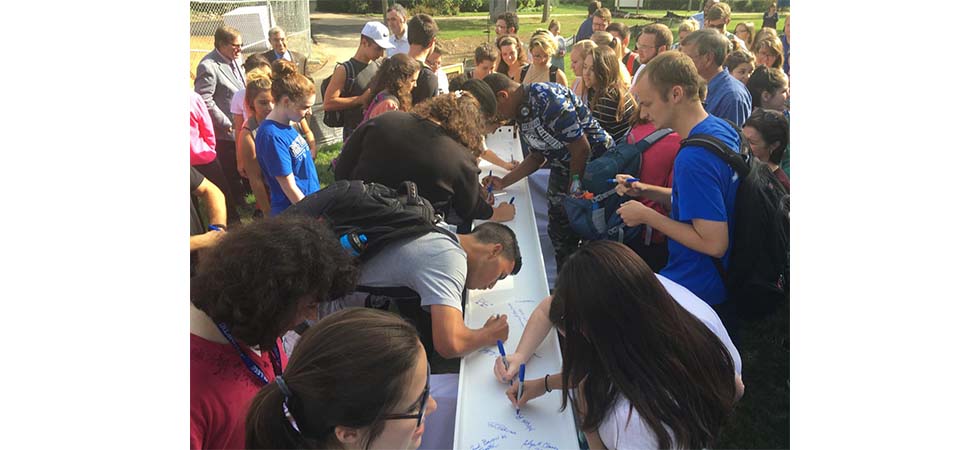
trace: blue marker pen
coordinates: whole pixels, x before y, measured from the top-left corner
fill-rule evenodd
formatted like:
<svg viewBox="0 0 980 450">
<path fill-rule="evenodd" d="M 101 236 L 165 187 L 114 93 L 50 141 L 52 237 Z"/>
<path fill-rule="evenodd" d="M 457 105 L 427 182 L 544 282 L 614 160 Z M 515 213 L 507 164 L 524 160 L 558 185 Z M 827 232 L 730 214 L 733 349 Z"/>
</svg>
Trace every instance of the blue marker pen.
<svg viewBox="0 0 980 450">
<path fill-rule="evenodd" d="M 525 369 L 525 364 L 521 364 L 519 371 L 519 384 L 518 388 L 517 397 L 518 402 L 522 397 L 524 389 Z M 517 414 L 520 414 L 520 410 L 521 409 L 517 408 Z"/>
<path fill-rule="evenodd" d="M 492 193 L 493 191 L 492 179 L 491 181 L 487 187 L 488 193 Z M 488 179 L 492 178 L 492 168 L 489 172 Z"/>
<path fill-rule="evenodd" d="M 509 202 L 509 204 L 513 204 L 514 201 L 516 197 L 512 197 Z"/>
<path fill-rule="evenodd" d="M 503 341 L 498 339 L 497 342 L 498 349 L 502 360 L 506 370 L 509 370 L 509 364 L 506 359 L 506 355 L 504 347 L 502 342 Z"/>
<path fill-rule="evenodd" d="M 631 183 L 640 181 L 639 179 L 630 177 L 632 178 L 630 178 L 625 179 L 626 183 Z M 607 182 L 612 183 L 617 183 L 618 181 L 614 178 L 610 178 L 612 179 L 608 179 Z"/>
</svg>

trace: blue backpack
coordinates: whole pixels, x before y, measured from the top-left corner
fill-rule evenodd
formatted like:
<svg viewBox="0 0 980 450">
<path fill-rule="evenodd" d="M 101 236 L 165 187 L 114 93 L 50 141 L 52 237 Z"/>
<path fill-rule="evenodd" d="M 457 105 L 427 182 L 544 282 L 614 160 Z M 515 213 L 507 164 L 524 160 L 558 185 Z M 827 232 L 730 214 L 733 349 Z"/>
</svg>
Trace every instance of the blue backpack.
<svg viewBox="0 0 980 450">
<path fill-rule="evenodd" d="M 661 128 L 633 144 L 621 143 L 587 164 L 582 185 L 584 189 L 595 194 L 593 198 L 566 196 L 563 203 L 571 228 L 582 238 L 588 240 L 615 240 L 621 242 L 629 242 L 639 236 L 642 227 L 627 227 L 616 212 L 620 205 L 633 198 L 616 195 L 615 186 L 607 181 L 621 173 L 634 175 L 639 173 L 642 157 L 642 153 L 652 145 L 673 132 L 671 128 Z"/>
<path fill-rule="evenodd" d="M 619 174 L 626 174 L 637 175 L 640 169 L 642 153 L 652 145 L 673 132 L 671 128 L 663 128 L 655 131 L 636 143 L 630 144 L 623 142 L 608 150 L 601 156 L 587 163 L 583 176 L 582 183 L 583 189 L 598 195 L 607 191 L 611 185 L 608 180 Z"/>
</svg>

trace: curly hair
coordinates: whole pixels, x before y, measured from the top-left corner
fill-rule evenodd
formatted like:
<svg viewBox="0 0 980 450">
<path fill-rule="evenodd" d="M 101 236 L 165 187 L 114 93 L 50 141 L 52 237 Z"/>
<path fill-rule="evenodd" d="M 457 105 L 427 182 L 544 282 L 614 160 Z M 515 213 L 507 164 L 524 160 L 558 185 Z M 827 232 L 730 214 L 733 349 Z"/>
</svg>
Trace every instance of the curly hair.
<svg viewBox="0 0 980 450">
<path fill-rule="evenodd" d="M 412 106 L 412 79 L 414 74 L 420 70 L 420 64 L 413 58 L 404 53 L 400 53 L 384 60 L 377 73 L 370 83 L 371 89 L 375 93 L 386 91 L 399 101 L 399 110 L 408 112 Z"/>
<path fill-rule="evenodd" d="M 232 230 L 213 248 L 201 255 L 198 273 L 191 281 L 191 302 L 216 322 L 225 322 L 229 327 L 232 335 L 242 343 L 268 350 L 275 346 L 276 339 L 294 325 L 301 302 L 311 301 L 320 302 L 344 296 L 356 287 L 358 273 L 353 261 L 341 246 L 338 239 L 326 223 L 309 217 L 280 216 L 249 224 Z"/>
<path fill-rule="evenodd" d="M 411 112 L 417 116 L 434 121 L 440 125 L 449 136 L 469 149 L 475 158 L 479 157 L 482 153 L 483 147 L 483 136 L 482 132 L 489 124 L 489 119 L 482 110 L 479 101 L 470 93 L 463 90 L 430 98 L 414 107 Z"/>
</svg>

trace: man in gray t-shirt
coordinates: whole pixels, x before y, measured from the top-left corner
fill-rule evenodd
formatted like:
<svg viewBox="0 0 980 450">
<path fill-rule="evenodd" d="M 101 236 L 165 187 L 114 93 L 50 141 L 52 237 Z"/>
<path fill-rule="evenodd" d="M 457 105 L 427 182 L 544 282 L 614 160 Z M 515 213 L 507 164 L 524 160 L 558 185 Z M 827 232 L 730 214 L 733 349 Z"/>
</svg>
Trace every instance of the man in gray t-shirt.
<svg viewBox="0 0 980 450">
<path fill-rule="evenodd" d="M 457 236 L 458 242 L 446 234 L 434 232 L 418 237 L 391 243 L 361 266 L 358 285 L 376 288 L 407 288 L 417 294 L 421 310 L 431 315 L 431 331 L 428 324 L 417 323 L 424 344 L 430 342 L 435 351 L 444 358 L 458 358 L 480 348 L 494 345 L 497 339 L 506 340 L 509 329 L 506 315 L 488 319 L 483 327 L 475 330 L 466 327 L 463 321 L 463 296 L 466 289 L 489 289 L 507 276 L 518 273 L 520 269 L 520 252 L 514 232 L 504 225 L 488 222 L 475 227 L 472 233 Z M 325 303 L 321 308 L 321 316 L 343 308 L 365 306 L 366 300 L 377 306 L 385 300 L 384 296 L 373 295 L 367 300 L 368 294 L 356 292 L 344 298 Z M 399 310 L 405 315 L 403 303 L 399 303 Z"/>
</svg>

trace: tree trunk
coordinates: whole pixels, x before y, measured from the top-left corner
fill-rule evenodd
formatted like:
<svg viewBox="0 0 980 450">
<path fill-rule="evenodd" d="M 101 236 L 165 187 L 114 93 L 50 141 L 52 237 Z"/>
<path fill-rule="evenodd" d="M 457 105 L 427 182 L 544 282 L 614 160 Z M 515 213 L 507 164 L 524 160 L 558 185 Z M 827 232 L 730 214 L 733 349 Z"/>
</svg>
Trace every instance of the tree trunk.
<svg viewBox="0 0 980 450">
<path fill-rule="evenodd" d="M 383 0 L 381 1 L 382 5 L 382 13 L 385 17 L 386 19 L 386 15 L 389 7 L 388 0 Z"/>
<path fill-rule="evenodd" d="M 541 23 L 548 23 L 550 19 L 550 0 L 544 0 L 543 14 L 542 15 Z"/>
</svg>

